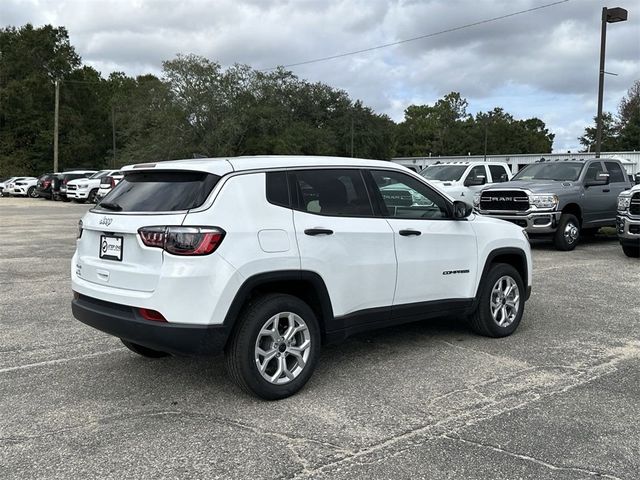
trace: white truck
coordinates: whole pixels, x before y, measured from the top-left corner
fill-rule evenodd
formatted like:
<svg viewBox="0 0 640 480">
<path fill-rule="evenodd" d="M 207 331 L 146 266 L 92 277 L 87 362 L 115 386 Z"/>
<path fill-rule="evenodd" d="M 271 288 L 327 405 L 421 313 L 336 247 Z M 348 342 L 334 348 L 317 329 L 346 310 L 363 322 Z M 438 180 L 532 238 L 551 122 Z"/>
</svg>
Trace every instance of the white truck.
<svg viewBox="0 0 640 480">
<path fill-rule="evenodd" d="M 474 194 L 479 192 L 486 184 L 506 182 L 511 179 L 512 174 L 506 163 L 496 162 L 460 161 L 456 162 L 436 163 L 425 168 L 419 173 L 430 183 L 456 200 L 463 201 L 469 205 L 473 205 Z"/>
<path fill-rule="evenodd" d="M 101 185 L 101 180 L 103 177 L 111 175 L 117 172 L 117 170 L 101 170 L 86 178 L 79 178 L 68 182 L 66 194 L 69 199 L 82 203 L 86 201 L 90 203 L 96 203 L 96 197 Z"/>
</svg>

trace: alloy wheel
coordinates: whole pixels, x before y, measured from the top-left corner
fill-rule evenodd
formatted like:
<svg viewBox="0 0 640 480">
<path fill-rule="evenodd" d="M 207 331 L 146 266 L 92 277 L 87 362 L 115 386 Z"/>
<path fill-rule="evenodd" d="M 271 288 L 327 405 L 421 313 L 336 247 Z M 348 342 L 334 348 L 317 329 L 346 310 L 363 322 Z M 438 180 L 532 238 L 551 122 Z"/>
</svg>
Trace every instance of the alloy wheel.
<svg viewBox="0 0 640 480">
<path fill-rule="evenodd" d="M 511 277 L 506 275 L 499 278 L 492 288 L 490 300 L 490 309 L 494 322 L 501 327 L 507 327 L 513 323 L 517 316 L 519 308 L 520 295 L 518 286 L 515 280 Z"/>
</svg>

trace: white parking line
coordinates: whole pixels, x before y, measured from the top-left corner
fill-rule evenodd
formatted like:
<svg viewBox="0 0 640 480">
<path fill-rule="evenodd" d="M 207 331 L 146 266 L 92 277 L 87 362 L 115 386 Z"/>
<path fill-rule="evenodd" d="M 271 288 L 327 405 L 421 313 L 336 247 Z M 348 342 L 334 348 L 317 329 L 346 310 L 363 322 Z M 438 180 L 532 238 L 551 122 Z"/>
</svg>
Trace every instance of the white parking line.
<svg viewBox="0 0 640 480">
<path fill-rule="evenodd" d="M 123 347 L 107 351 L 99 352 L 92 353 L 78 356 L 46 361 L 33 363 L 31 364 L 22 365 L 0 369 L 0 374 L 20 370 L 34 368 L 38 367 L 58 364 L 81 359 L 90 358 L 103 355 L 107 355 L 112 353 L 127 350 Z"/>
</svg>

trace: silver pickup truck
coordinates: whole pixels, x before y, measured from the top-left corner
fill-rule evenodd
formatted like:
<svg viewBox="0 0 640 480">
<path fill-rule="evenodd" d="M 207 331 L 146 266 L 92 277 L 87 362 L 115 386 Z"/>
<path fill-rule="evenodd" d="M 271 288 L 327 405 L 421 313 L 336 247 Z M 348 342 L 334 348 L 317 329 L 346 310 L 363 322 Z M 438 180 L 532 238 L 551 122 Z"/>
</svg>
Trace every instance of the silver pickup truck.
<svg viewBox="0 0 640 480">
<path fill-rule="evenodd" d="M 618 198 L 618 206 L 617 229 L 618 237 L 624 252 L 628 257 L 640 258 L 640 183 L 630 190 L 622 193 Z"/>
<path fill-rule="evenodd" d="M 621 163 L 617 159 L 590 159 L 542 160 L 528 166 L 516 174 L 510 182 L 502 183 L 498 186 L 490 186 L 477 193 L 474 198 L 474 207 L 479 214 L 491 216 L 512 222 L 523 227 L 530 237 L 552 237 L 556 248 L 560 250 L 572 250 L 576 245 L 581 235 L 593 233 L 603 226 L 616 227 L 617 199 L 619 194 L 624 191 L 630 189 L 632 185 Z"/>
</svg>

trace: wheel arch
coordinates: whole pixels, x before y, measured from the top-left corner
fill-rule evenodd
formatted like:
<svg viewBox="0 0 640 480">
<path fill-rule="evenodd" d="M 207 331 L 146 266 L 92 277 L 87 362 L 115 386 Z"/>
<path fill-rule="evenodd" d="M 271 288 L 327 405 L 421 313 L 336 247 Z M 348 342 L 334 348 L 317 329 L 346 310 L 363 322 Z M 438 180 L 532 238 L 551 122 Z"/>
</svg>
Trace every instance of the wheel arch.
<svg viewBox="0 0 640 480">
<path fill-rule="evenodd" d="M 241 286 L 235 296 L 228 310 L 223 323 L 233 331 L 237 323 L 236 319 L 246 304 L 258 296 L 273 293 L 279 293 L 292 295 L 307 303 L 314 312 L 318 320 L 320 329 L 324 342 L 326 335 L 326 326 L 333 318 L 333 311 L 329 293 L 321 276 L 315 272 L 296 270 L 283 270 L 257 274 L 248 278 Z"/>
<path fill-rule="evenodd" d="M 480 286 L 486 277 L 492 265 L 499 263 L 504 263 L 513 266 L 521 276 L 526 292 L 526 300 L 528 300 L 530 293 L 528 286 L 528 266 L 526 254 L 522 249 L 514 247 L 505 247 L 493 250 L 488 254 L 476 289 L 476 293 L 473 306 L 473 310 L 477 307 L 478 299 L 480 292 Z"/>
<path fill-rule="evenodd" d="M 583 220 L 582 209 L 577 203 L 573 202 L 569 203 L 562 208 L 562 214 L 566 213 L 574 215 L 578 220 L 580 224 L 580 226 L 582 226 Z"/>
</svg>

